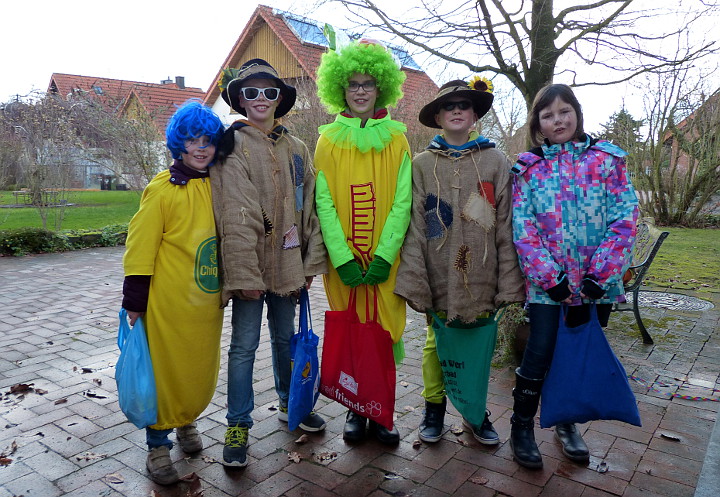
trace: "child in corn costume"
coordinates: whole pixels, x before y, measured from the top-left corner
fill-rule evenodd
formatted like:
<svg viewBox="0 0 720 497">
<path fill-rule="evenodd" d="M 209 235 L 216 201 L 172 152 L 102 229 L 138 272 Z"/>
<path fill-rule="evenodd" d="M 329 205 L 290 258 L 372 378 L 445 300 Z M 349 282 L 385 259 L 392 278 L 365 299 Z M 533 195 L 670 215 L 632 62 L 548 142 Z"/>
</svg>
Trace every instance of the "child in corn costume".
<svg viewBox="0 0 720 497">
<path fill-rule="evenodd" d="M 140 317 L 144 318 L 156 382 L 158 409 L 157 423 L 145 429 L 149 453 L 146 465 L 155 483 L 170 484 L 180 479 L 167 452 L 173 445 L 168 436 L 177 427 L 177 440 L 184 452 L 191 453 L 202 450 L 202 442 L 195 425 L 195 420 L 208 405 L 215 391 L 220 361 L 220 340 L 223 318 L 217 260 L 217 247 L 211 189 L 207 168 L 214 163 L 216 147 L 223 132 L 223 124 L 212 111 L 198 102 L 189 102 L 179 109 L 170 121 L 166 131 L 167 144 L 175 160 L 170 169 L 159 173 L 144 190 L 139 209 L 129 224 L 124 263 L 123 307 L 127 310 L 132 324 Z"/>
<path fill-rule="evenodd" d="M 509 159 L 492 143 L 473 129 L 477 120 L 488 112 L 493 102 L 492 82 L 477 77 L 470 81 L 454 80 L 442 85 L 435 99 L 423 107 L 418 120 L 429 128 L 443 128 L 426 149 L 413 158 L 413 204 L 411 224 L 405 242 L 395 292 L 406 299 L 415 310 L 428 314 L 429 323 L 422 361 L 425 407 L 425 414 L 419 429 L 419 439 L 431 443 L 439 441 L 443 432 L 447 393 L 451 398 L 463 415 L 463 422 L 481 444 L 498 445 L 499 438 L 489 418 L 490 413 L 485 406 L 490 361 L 495 345 L 496 328 L 491 319 L 501 304 L 524 301 L 523 282 L 512 238 L 512 202 Z M 447 389 L 435 336 L 451 341 L 446 355 L 460 338 L 466 347 L 473 347 L 471 383 L 459 384 L 457 377 Z M 451 379 L 453 372 L 449 367 L 448 374 Z"/>
<path fill-rule="evenodd" d="M 396 361 L 403 360 L 402 334 L 405 327 L 406 309 L 405 302 L 393 292 L 399 259 L 399 252 L 410 220 L 411 196 L 411 160 L 405 125 L 390 118 L 386 107 L 395 105 L 402 96 L 401 86 L 406 76 L 398 67 L 389 52 L 380 44 L 371 40 L 359 40 L 337 51 L 331 50 L 323 55 L 317 78 L 318 95 L 329 112 L 339 113 L 334 122 L 319 128 L 320 134 L 314 160 L 318 174 L 316 186 L 316 207 L 330 264 L 323 281 L 331 310 L 346 310 L 352 288 L 362 284 L 375 287 L 367 289 L 370 300 L 376 290 L 378 300 L 378 323 L 391 334 Z M 368 419 L 349 411 L 344 432 L 345 440 L 358 441 L 364 437 Z M 391 444 L 399 442 L 397 429 L 389 430 L 373 422 L 370 426 L 381 442 Z M 356 304 L 360 318 L 364 320 L 366 292 L 358 291 Z"/>
</svg>

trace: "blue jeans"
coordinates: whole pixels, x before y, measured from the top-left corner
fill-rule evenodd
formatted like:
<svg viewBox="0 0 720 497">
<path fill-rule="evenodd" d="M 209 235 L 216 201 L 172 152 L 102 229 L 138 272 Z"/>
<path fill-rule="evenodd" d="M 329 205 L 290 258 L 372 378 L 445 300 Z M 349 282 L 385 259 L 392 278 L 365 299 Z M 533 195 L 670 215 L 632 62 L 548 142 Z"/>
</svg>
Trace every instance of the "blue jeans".
<svg viewBox="0 0 720 497">
<path fill-rule="evenodd" d="M 295 330 L 295 310 L 297 299 L 291 296 L 282 297 L 267 291 L 259 300 L 244 300 L 237 298 L 232 298 L 232 335 L 228 355 L 228 412 L 226 417 L 230 426 L 240 425 L 250 427 L 254 424 L 251 415 L 254 406 L 253 371 L 256 352 L 259 345 L 263 308 L 266 302 L 268 307 L 267 316 L 271 342 L 272 362 L 276 389 L 281 407 L 286 407 L 288 402 L 291 373 L 290 340 Z"/>
<path fill-rule="evenodd" d="M 543 380 L 552 362 L 556 341 L 561 309 L 561 305 L 543 304 L 528 304 L 528 315 L 530 322 L 530 333 L 521 364 L 519 374 L 525 378 Z M 567 322 L 568 327 L 575 327 L 585 323 L 589 320 L 589 303 L 578 306 L 572 306 L 568 307 Z M 612 304 L 597 304 L 597 313 L 601 326 L 606 327 L 612 307 Z"/>
<path fill-rule="evenodd" d="M 146 430 L 146 442 L 149 449 L 151 449 L 162 446 L 166 446 L 172 450 L 173 444 L 167 436 L 174 431 L 171 427 L 171 429 L 158 430 L 147 427 Z"/>
</svg>

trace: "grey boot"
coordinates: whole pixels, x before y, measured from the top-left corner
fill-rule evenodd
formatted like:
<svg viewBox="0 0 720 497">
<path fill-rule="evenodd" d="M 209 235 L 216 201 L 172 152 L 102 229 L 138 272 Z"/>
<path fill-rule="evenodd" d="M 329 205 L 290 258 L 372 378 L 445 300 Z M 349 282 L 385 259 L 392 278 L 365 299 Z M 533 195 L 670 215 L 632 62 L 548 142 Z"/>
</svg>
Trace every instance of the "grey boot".
<svg viewBox="0 0 720 497">
<path fill-rule="evenodd" d="M 510 445 L 513 452 L 514 459 L 522 466 L 533 469 L 542 468 L 543 464 L 541 455 L 534 437 L 534 418 L 538 408 L 543 380 L 526 378 L 520 375 L 518 367 L 516 371 L 516 386 L 513 390 L 514 404 L 511 420 L 511 430 Z"/>
</svg>

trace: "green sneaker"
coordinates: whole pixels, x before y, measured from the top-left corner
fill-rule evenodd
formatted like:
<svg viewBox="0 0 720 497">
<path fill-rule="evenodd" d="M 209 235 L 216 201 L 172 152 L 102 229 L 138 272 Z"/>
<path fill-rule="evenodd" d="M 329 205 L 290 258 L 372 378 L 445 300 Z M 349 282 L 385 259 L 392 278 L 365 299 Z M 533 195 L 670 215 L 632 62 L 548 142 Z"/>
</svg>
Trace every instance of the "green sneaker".
<svg viewBox="0 0 720 497">
<path fill-rule="evenodd" d="M 248 465 L 247 456 L 248 436 L 249 428 L 246 426 L 241 426 L 228 426 L 225 436 L 225 444 L 223 450 L 223 465 L 231 467 L 244 467 Z"/>
</svg>

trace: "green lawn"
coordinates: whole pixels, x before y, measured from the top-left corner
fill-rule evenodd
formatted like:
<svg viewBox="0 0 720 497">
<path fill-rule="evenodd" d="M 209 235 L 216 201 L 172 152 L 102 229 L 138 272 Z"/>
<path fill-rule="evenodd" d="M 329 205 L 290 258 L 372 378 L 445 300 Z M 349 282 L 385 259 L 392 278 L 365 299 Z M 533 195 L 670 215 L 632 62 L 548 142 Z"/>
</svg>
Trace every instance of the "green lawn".
<svg viewBox="0 0 720 497">
<path fill-rule="evenodd" d="M 68 206 L 64 207 L 50 208 L 48 212 L 48 228 L 52 229 L 54 225 L 54 215 L 59 214 L 60 209 L 64 209 L 64 218 L 61 229 L 99 229 L 109 225 L 128 223 L 138 209 L 140 198 L 140 192 L 126 191 L 69 191 L 67 195 Z M 9 229 L 25 227 L 42 227 L 42 222 L 38 209 L 33 207 L 13 208 L 2 207 L 0 211 L 0 229 Z M 2 191 L 0 195 L 0 205 L 12 205 L 15 200 L 12 192 Z"/>
<path fill-rule="evenodd" d="M 663 243 L 651 266 L 645 281 L 648 286 L 674 289 L 695 290 L 701 292 L 720 293 L 720 229 L 710 229 L 659 228 L 671 232 Z"/>
</svg>

